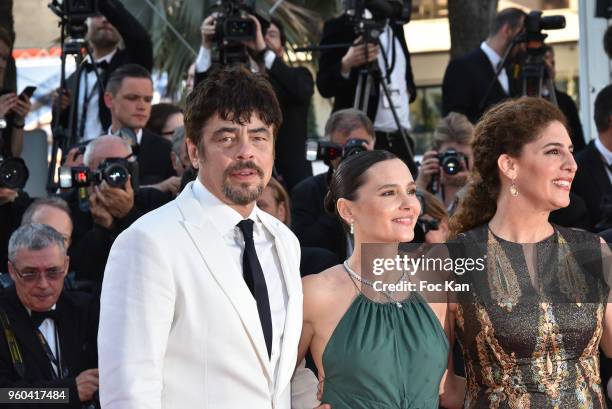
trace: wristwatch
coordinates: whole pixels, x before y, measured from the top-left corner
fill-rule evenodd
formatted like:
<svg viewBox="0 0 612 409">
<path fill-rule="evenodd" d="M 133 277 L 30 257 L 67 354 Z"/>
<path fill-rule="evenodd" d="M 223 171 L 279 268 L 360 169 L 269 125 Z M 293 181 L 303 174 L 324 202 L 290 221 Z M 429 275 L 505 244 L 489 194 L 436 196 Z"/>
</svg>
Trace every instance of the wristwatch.
<svg viewBox="0 0 612 409">
<path fill-rule="evenodd" d="M 7 126 L 7 122 L 4 118 L 0 118 L 0 129 L 5 129 Z"/>
</svg>

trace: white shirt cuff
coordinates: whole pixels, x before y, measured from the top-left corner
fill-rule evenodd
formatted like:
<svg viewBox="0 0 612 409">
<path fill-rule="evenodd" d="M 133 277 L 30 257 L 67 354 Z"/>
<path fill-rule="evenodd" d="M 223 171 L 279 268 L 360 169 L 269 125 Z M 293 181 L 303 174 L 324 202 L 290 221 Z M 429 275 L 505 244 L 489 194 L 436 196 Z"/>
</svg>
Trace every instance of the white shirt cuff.
<svg viewBox="0 0 612 409">
<path fill-rule="evenodd" d="M 211 54 L 211 50 L 201 46 L 198 53 L 195 64 L 196 72 L 200 73 L 205 72 L 210 68 L 212 59 Z"/>
<path fill-rule="evenodd" d="M 267 49 L 264 55 L 264 63 L 267 70 L 270 70 L 276 58 L 276 54 L 272 51 Z"/>
<path fill-rule="evenodd" d="M 340 70 L 340 75 L 345 79 L 349 79 L 350 77 L 350 70 L 348 73 L 344 73 L 341 71 Z"/>
</svg>

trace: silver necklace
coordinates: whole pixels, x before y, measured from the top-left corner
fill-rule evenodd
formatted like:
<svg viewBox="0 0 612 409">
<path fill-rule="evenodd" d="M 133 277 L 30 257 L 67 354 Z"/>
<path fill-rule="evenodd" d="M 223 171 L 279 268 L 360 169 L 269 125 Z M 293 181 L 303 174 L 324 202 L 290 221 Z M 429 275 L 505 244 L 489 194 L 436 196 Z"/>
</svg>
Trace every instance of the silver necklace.
<svg viewBox="0 0 612 409">
<path fill-rule="evenodd" d="M 366 285 L 374 289 L 374 284 L 370 281 L 362 277 L 350 268 L 349 263 L 348 265 L 348 260 L 345 260 L 343 264 L 346 270 L 349 275 L 357 280 L 361 283 Z M 383 294 L 390 302 L 395 304 L 399 308 L 403 308 L 402 304 L 391 296 L 387 291 L 381 290 Z M 404 270 L 401 276 L 395 284 L 399 283 L 405 276 L 406 272 Z"/>
</svg>

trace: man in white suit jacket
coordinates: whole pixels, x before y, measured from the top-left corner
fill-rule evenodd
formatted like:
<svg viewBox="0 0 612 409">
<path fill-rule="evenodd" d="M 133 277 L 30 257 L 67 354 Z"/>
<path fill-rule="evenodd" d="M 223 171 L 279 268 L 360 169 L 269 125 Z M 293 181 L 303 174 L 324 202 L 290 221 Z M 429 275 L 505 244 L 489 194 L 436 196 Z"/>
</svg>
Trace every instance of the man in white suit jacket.
<svg viewBox="0 0 612 409">
<path fill-rule="evenodd" d="M 110 253 L 103 282 L 99 336 L 100 399 L 104 409 L 290 409 L 290 382 L 295 366 L 302 321 L 302 294 L 299 270 L 299 242 L 281 222 L 257 208 L 255 203 L 271 176 L 274 154 L 274 138 L 281 121 L 280 109 L 269 82 L 243 68 L 229 68 L 213 73 L 190 94 L 185 115 L 187 143 L 191 161 L 198 169 L 198 179 L 187 186 L 176 200 L 140 219 L 117 238 Z M 266 331 L 261 306 L 243 278 L 245 238 L 237 223 L 245 219 L 252 220 L 254 245 L 267 288 L 270 330 Z"/>
</svg>

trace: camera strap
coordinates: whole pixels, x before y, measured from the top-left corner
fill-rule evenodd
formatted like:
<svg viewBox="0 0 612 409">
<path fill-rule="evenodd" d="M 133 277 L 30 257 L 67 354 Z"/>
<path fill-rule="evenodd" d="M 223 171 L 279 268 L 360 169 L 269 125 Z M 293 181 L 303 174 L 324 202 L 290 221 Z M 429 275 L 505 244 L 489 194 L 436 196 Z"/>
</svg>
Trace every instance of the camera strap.
<svg viewBox="0 0 612 409">
<path fill-rule="evenodd" d="M 395 40 L 396 38 L 393 30 L 388 23 L 386 25 L 385 32 L 387 35 L 387 42 L 386 47 L 382 45 L 382 41 L 378 41 L 381 51 L 383 59 L 385 72 L 385 76 L 384 77 L 388 84 L 391 84 L 391 74 L 395 66 L 396 56 L 396 47 Z M 390 66 L 388 59 L 389 55 L 386 52 L 390 52 L 391 62 Z"/>
<path fill-rule="evenodd" d="M 87 112 L 92 98 L 99 88 L 99 81 L 97 75 L 94 85 L 90 91 L 88 90 L 89 82 L 89 70 L 84 70 L 85 75 L 84 80 L 84 93 L 82 107 L 81 117 L 81 121 L 79 125 L 79 133 L 78 135 L 80 141 L 85 137 L 84 133 L 87 119 Z"/>
<path fill-rule="evenodd" d="M 15 369 L 21 379 L 25 379 L 25 368 L 21 354 L 20 349 L 13 331 L 8 318 L 4 309 L 0 308 L 0 324 L 2 325 L 9 350 L 12 362 Z"/>
</svg>

